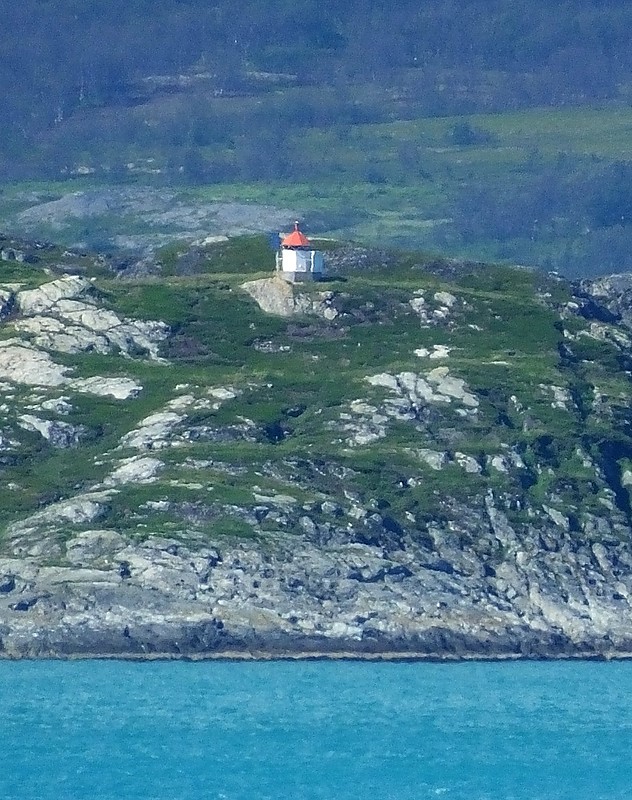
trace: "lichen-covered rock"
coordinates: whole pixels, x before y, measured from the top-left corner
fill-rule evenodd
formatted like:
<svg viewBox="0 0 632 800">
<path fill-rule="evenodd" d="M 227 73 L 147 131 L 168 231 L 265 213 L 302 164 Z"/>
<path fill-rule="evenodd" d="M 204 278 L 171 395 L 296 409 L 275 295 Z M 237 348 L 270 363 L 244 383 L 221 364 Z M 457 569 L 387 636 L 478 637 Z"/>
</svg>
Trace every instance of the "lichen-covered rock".
<svg viewBox="0 0 632 800">
<path fill-rule="evenodd" d="M 143 354 L 154 360 L 159 359 L 159 346 L 168 336 L 168 327 L 162 322 L 133 320 L 121 317 L 113 311 L 98 306 L 93 296 L 94 288 L 91 282 L 80 276 L 66 276 L 45 284 L 36 289 L 19 292 L 16 297 L 17 306 L 23 316 L 12 323 L 16 331 L 30 335 L 37 346 L 50 350 L 68 353 L 76 353 L 89 351 L 101 353 L 120 352 L 129 355 Z"/>
<path fill-rule="evenodd" d="M 164 466 L 163 462 L 156 458 L 136 456 L 121 461 L 114 471 L 105 479 L 104 485 L 109 486 L 113 486 L 132 483 L 135 484 L 141 484 L 153 482 L 159 472 Z"/>
<path fill-rule="evenodd" d="M 385 401 L 386 412 L 402 419 L 414 419 L 419 409 L 429 403 L 449 404 L 454 400 L 474 412 L 478 407 L 479 401 L 467 388 L 464 380 L 450 375 L 448 367 L 438 367 L 423 375 L 410 372 L 403 372 L 396 375 L 385 373 L 367 377 L 366 381 L 373 386 L 379 386 L 389 389 L 394 396 Z"/>
<path fill-rule="evenodd" d="M 46 419 L 42 419 L 32 414 L 24 414 L 19 417 L 18 424 L 25 429 L 39 433 L 44 438 L 54 447 L 61 448 L 67 448 L 77 445 L 82 435 L 83 429 L 66 422 Z"/>
<path fill-rule="evenodd" d="M 68 381 L 68 386 L 80 393 L 87 393 L 106 397 L 110 396 L 118 400 L 126 400 L 138 396 L 143 387 L 134 379 L 123 377 L 106 377 L 94 376 L 94 377 L 82 379 L 75 379 Z"/>
<path fill-rule="evenodd" d="M 57 387 L 67 382 L 67 376 L 70 371 L 69 368 L 55 363 L 47 353 L 37 349 L 18 339 L 8 339 L 0 342 L 0 379 L 8 380 L 15 383 L 39 386 Z"/>
<path fill-rule="evenodd" d="M 30 316 L 50 311 L 59 301 L 84 297 L 94 290 L 90 281 L 80 276 L 65 276 L 51 282 L 43 284 L 36 289 L 20 291 L 16 296 L 17 307 L 22 314 Z"/>
<path fill-rule="evenodd" d="M 340 315 L 334 304 L 335 294 L 331 291 L 323 291 L 307 294 L 278 276 L 246 282 L 240 287 L 254 299 L 263 311 L 279 316 L 288 317 L 298 314 L 313 314 L 330 321 L 335 319 Z"/>
</svg>

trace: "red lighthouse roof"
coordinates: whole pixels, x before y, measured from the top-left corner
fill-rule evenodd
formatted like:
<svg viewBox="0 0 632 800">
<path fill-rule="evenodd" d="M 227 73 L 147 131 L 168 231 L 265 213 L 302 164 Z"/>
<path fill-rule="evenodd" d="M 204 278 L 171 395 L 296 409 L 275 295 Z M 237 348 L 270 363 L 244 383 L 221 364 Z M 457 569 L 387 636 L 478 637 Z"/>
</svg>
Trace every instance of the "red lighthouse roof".
<svg viewBox="0 0 632 800">
<path fill-rule="evenodd" d="M 309 247 L 310 243 L 307 237 L 300 231 L 298 222 L 295 222 L 294 231 L 283 238 L 280 246 L 289 248 L 296 247 Z"/>
</svg>

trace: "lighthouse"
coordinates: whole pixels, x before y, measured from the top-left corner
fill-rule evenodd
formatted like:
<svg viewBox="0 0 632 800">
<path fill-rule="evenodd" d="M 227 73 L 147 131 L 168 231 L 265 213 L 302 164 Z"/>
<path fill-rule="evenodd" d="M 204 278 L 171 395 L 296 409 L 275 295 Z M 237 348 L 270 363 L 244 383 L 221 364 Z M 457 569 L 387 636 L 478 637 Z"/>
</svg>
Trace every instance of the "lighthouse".
<svg viewBox="0 0 632 800">
<path fill-rule="evenodd" d="M 280 248 L 276 256 L 276 268 L 279 275 L 289 282 L 303 282 L 317 280 L 322 277 L 324 270 L 323 256 L 321 252 L 314 250 L 308 238 L 300 231 L 299 223 L 295 222 L 293 231 L 281 239 Z"/>
</svg>

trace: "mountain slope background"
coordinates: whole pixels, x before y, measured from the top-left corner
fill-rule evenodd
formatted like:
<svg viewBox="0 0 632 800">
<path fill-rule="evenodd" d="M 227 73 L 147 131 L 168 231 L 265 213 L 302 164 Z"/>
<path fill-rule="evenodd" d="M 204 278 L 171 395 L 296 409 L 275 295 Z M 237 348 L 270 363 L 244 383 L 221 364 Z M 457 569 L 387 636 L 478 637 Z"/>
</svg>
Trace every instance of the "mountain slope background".
<svg viewBox="0 0 632 800">
<path fill-rule="evenodd" d="M 0 80 L 5 108 L 0 123 L 0 175 L 5 182 L 0 201 L 2 228 L 21 231 L 14 212 L 73 192 L 117 184 L 196 191 L 195 199 L 260 201 L 312 215 L 315 229 L 376 243 L 428 248 L 453 254 L 537 264 L 575 275 L 627 270 L 631 249 L 630 130 L 631 12 L 626 2 L 470 2 L 439 0 L 422 4 L 406 0 L 393 8 L 364 0 L 343 4 L 302 2 L 239 3 L 164 2 L 84 3 L 27 1 L 19 6 L 4 4 L 0 39 Z M 104 244 L 113 228 L 132 227 L 136 219 L 103 215 L 74 230 L 68 241 Z"/>
</svg>

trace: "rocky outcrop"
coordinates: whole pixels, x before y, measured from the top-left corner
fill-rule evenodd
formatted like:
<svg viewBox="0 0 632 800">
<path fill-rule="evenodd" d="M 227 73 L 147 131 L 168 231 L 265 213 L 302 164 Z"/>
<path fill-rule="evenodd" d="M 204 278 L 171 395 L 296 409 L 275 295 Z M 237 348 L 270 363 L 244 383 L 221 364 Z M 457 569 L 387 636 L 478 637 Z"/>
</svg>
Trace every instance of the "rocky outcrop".
<svg viewBox="0 0 632 800">
<path fill-rule="evenodd" d="M 435 292 L 429 297 L 427 292 L 420 290 L 416 290 L 412 298 L 410 298 L 409 303 L 414 312 L 418 315 L 422 327 L 429 327 L 439 325 L 451 324 L 454 312 L 466 304 L 462 301 L 460 302 L 456 296 L 451 293 L 444 291 Z"/>
<path fill-rule="evenodd" d="M 133 379 L 125 377 L 110 377 L 94 376 L 94 377 L 82 379 L 74 379 L 68 382 L 68 386 L 77 392 L 98 395 L 106 397 L 110 396 L 118 400 L 125 400 L 133 398 L 139 395 L 142 390 L 142 385 Z"/>
<path fill-rule="evenodd" d="M 334 320 L 340 314 L 335 305 L 335 293 L 328 290 L 307 294 L 278 276 L 245 282 L 241 288 L 253 298 L 264 312 L 283 317 L 288 317 L 298 314 L 313 314 L 327 320 Z"/>
<path fill-rule="evenodd" d="M 632 327 L 632 273 L 619 274 L 605 276 L 589 280 L 581 281 L 579 285 L 580 292 L 578 309 L 584 316 L 597 316 L 602 322 L 613 323 L 621 318 L 628 327 Z"/>
<path fill-rule="evenodd" d="M 520 531 L 510 524 L 496 498 L 489 494 L 481 508 L 454 509 L 451 519 L 431 524 L 422 538 L 398 537 L 388 543 L 366 543 L 363 532 L 375 524 L 370 517 L 331 529 L 328 546 L 316 545 L 308 511 L 301 510 L 305 535 L 299 540 L 279 534 L 273 546 L 223 542 L 191 548 L 176 540 L 154 538 L 134 545 L 115 531 L 90 528 L 67 539 L 62 546 L 64 565 L 48 566 L 36 554 L 0 560 L 0 653 L 6 657 L 38 657 L 54 655 L 201 656 L 242 653 L 274 655 L 328 654 L 369 655 L 394 653 L 409 657 L 477 657 L 616 656 L 632 651 L 632 624 L 629 616 L 632 587 L 632 556 L 628 546 L 612 539 L 596 544 L 543 522 Z M 97 520 L 103 497 L 86 496 L 80 504 L 57 509 L 57 518 L 75 522 Z"/>
<path fill-rule="evenodd" d="M 82 392 L 105 396 L 110 395 L 119 399 L 127 399 L 138 394 L 142 388 L 137 382 L 129 378 L 108 377 L 104 378 L 96 377 L 81 379 L 71 377 L 71 368 L 55 363 L 48 353 L 33 346 L 29 343 L 18 339 L 8 339 L 0 342 L 0 380 L 5 380 L 15 384 L 52 388 L 64 386 Z"/>
<path fill-rule="evenodd" d="M 8 324 L 17 335 L 0 341 L 0 378 L 15 384 L 50 388 L 66 386 L 76 391 L 125 399 L 136 396 L 143 388 L 132 378 L 111 376 L 106 377 L 74 378 L 72 368 L 55 362 L 52 352 L 69 354 L 85 352 L 114 353 L 160 361 L 159 347 L 168 335 L 168 327 L 162 322 L 127 319 L 99 306 L 92 282 L 81 276 L 67 275 L 56 280 L 45 283 L 34 289 L 21 290 L 15 285 L 0 286 L 0 317 L 12 313 L 12 318 Z"/>
<path fill-rule="evenodd" d="M 479 404 L 478 400 L 466 387 L 464 380 L 451 376 L 447 367 L 437 367 L 423 376 L 408 372 L 393 375 L 386 373 L 368 377 L 367 382 L 373 386 L 380 386 L 390 389 L 395 398 L 385 400 L 386 405 L 392 409 L 392 413 L 400 418 L 410 419 L 415 417 L 419 409 L 427 403 L 450 403 L 454 400 L 467 409 L 476 410 Z"/>
<path fill-rule="evenodd" d="M 118 352 L 128 355 L 146 354 L 150 359 L 158 359 L 158 348 L 168 334 L 168 327 L 161 322 L 133 320 L 122 318 L 112 311 L 98 306 L 94 297 L 94 288 L 91 282 L 80 276 L 67 276 L 42 285 L 36 289 L 21 291 L 16 294 L 16 306 L 23 316 L 12 323 L 16 331 L 29 335 L 35 345 L 44 349 L 68 353 L 89 352 L 107 353 Z"/>
<path fill-rule="evenodd" d="M 99 219 L 107 216 L 107 227 L 111 226 L 112 218 L 118 218 L 120 232 L 109 243 L 128 250 L 150 252 L 174 239 L 191 241 L 216 237 L 283 229 L 296 217 L 296 211 L 253 203 L 221 202 L 202 203 L 188 200 L 178 191 L 138 186 L 112 186 L 67 193 L 55 199 L 33 195 L 30 205 L 16 214 L 10 222 L 12 228 L 29 233 L 44 226 L 62 231 L 78 219 L 94 225 L 94 235 L 104 228 Z M 141 165 L 131 163 L 127 165 L 131 173 L 142 171 Z M 126 232 L 131 216 L 135 218 L 134 233 Z"/>
<path fill-rule="evenodd" d="M 19 339 L 8 339 L 0 343 L 0 379 L 20 384 L 39 386 L 56 387 L 62 385 L 68 381 L 67 375 L 71 370 L 67 367 L 55 364 L 47 352 L 36 349 L 27 342 Z"/>
<path fill-rule="evenodd" d="M 42 285 L 36 289 L 22 291 L 17 293 L 16 300 L 17 305 L 22 314 L 30 316 L 45 312 L 49 312 L 62 300 L 76 299 L 80 297 L 87 297 L 93 288 L 90 282 L 80 276 L 68 276 Z"/>
<path fill-rule="evenodd" d="M 453 658 L 623 656 L 632 652 L 632 506 L 632 420 L 628 406 L 632 337 L 610 297 L 543 291 L 529 299 L 524 280 L 514 294 L 505 278 L 501 294 L 444 283 L 435 273 L 416 281 L 417 274 L 393 287 L 383 279 L 346 282 L 343 292 L 287 284 L 275 277 L 239 286 L 240 277 L 216 277 L 133 284 L 139 315 L 151 317 L 156 296 L 183 311 L 172 332 L 182 346 L 162 357 L 161 342 L 170 333 L 161 322 L 138 321 L 103 305 L 97 282 L 75 275 L 2 286 L 0 457 L 3 526 L 0 544 L 0 654 L 6 657 L 87 656 L 171 657 L 345 655 Z M 122 285 L 109 279 L 101 286 L 114 298 Z"/>
<path fill-rule="evenodd" d="M 454 403 L 456 416 L 465 417 L 475 415 L 480 401 L 468 390 L 464 380 L 451 375 L 447 367 L 438 367 L 423 374 L 405 372 L 397 374 L 383 373 L 366 377 L 365 380 L 370 386 L 389 390 L 389 396 L 371 402 L 361 399 L 351 401 L 348 409 L 339 413 L 339 422 L 331 422 L 329 428 L 344 432 L 348 446 L 361 446 L 383 439 L 387 434 L 389 423 L 394 421 L 419 423 L 424 421 L 424 413 L 431 405 L 448 406 Z"/>
<path fill-rule="evenodd" d="M 43 419 L 31 414 L 24 414 L 19 417 L 18 424 L 25 429 L 39 433 L 45 439 L 53 446 L 59 448 L 67 448 L 76 445 L 80 440 L 82 433 L 82 429 L 67 422 Z"/>
</svg>

